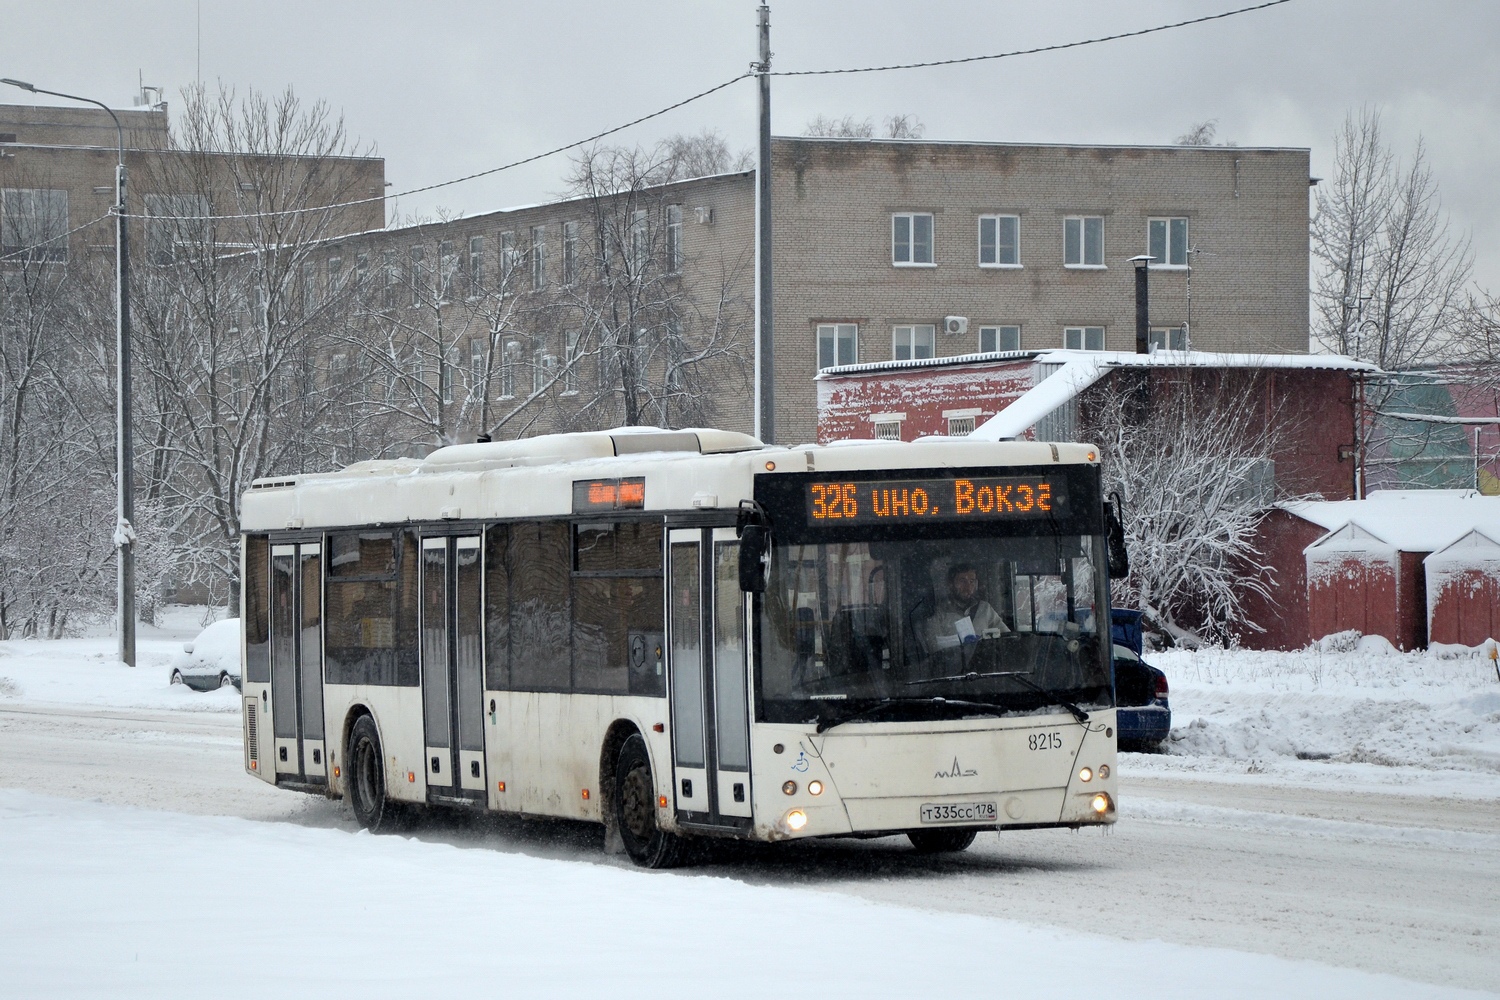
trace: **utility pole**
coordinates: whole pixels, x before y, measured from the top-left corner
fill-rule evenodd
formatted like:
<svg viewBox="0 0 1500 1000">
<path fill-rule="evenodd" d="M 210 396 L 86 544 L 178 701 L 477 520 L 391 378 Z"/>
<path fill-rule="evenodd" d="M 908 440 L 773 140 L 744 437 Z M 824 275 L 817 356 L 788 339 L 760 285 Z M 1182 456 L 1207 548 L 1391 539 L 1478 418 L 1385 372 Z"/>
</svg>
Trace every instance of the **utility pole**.
<svg viewBox="0 0 1500 1000">
<path fill-rule="evenodd" d="M 24 81 L 0 78 L 1 83 L 27 91 L 96 105 L 110 115 L 117 129 L 118 153 L 116 172 L 116 203 L 112 210 L 116 220 L 117 416 L 117 520 L 113 537 L 117 555 L 117 634 L 119 659 L 130 667 L 136 666 L 136 643 L 133 505 L 133 453 L 131 367 L 131 337 L 129 307 L 129 269 L 126 196 L 127 184 L 122 125 L 115 112 L 101 101 L 43 89 Z"/>
<path fill-rule="evenodd" d="M 757 175 L 757 330 L 755 358 L 756 386 L 755 422 L 757 436 L 767 445 L 775 442 L 775 409 L 772 293 L 770 77 L 771 59 L 769 5 L 759 6 L 759 61 L 751 69 L 759 78 L 759 153 Z"/>
</svg>

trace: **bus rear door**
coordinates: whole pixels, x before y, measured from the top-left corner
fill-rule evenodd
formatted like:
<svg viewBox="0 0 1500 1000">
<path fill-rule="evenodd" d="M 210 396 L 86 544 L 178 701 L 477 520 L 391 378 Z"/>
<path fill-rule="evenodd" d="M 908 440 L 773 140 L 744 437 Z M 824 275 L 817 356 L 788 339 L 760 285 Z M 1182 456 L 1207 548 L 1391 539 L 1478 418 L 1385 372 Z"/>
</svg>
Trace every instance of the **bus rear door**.
<svg viewBox="0 0 1500 1000">
<path fill-rule="evenodd" d="M 737 540 L 733 528 L 674 529 L 669 532 L 668 659 L 673 738 L 673 791 L 679 822 L 688 827 L 748 830 L 751 819 L 746 643 L 746 602 L 739 588 Z"/>
<path fill-rule="evenodd" d="M 275 771 L 279 783 L 327 784 L 324 727 L 321 621 L 322 615 L 322 571 L 320 543 L 303 542 L 272 545 L 270 657 L 271 661 L 271 707 L 274 719 Z"/>
</svg>

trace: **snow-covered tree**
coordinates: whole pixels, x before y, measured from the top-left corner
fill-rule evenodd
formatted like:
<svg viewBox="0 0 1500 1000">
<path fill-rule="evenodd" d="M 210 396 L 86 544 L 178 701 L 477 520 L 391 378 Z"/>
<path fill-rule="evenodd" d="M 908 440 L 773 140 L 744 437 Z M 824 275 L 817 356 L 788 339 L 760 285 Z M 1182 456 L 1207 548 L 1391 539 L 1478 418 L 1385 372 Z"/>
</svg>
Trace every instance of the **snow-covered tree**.
<svg viewBox="0 0 1500 1000">
<path fill-rule="evenodd" d="M 1246 596 L 1268 597 L 1269 564 L 1257 547 L 1257 533 L 1273 502 L 1293 491 L 1277 491 L 1273 458 L 1279 440 L 1291 432 L 1283 420 L 1266 418 L 1265 377 L 1250 372 L 1178 371 L 1120 371 L 1087 395 L 1087 436 L 1101 446 L 1105 495 L 1120 495 L 1131 569 L 1128 578 L 1114 582 L 1117 605 L 1141 609 L 1151 625 L 1181 641 L 1223 640 L 1239 629 L 1256 627 L 1243 616 Z"/>
</svg>

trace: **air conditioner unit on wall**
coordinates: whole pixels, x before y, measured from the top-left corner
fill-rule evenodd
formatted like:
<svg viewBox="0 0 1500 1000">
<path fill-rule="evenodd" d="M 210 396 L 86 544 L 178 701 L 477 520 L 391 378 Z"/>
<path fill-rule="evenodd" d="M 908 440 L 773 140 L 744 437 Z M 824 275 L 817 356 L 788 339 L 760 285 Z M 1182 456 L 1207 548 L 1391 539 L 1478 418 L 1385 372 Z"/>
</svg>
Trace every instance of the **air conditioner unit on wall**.
<svg viewBox="0 0 1500 1000">
<path fill-rule="evenodd" d="M 969 321 L 967 317 L 959 316 L 947 316 L 944 320 L 944 328 L 946 333 L 950 335 L 962 335 L 967 333 L 968 329 Z"/>
</svg>

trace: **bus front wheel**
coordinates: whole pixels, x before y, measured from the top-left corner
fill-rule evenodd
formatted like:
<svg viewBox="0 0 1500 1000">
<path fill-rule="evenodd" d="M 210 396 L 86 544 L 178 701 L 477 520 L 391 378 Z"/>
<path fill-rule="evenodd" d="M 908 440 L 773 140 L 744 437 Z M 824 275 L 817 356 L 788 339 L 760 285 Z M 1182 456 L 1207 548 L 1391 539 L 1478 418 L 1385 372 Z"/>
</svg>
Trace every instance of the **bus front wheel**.
<svg viewBox="0 0 1500 1000">
<path fill-rule="evenodd" d="M 907 835 L 914 849 L 920 853 L 938 853 L 961 852 L 971 846 L 977 836 L 977 831 L 972 829 L 949 829 L 909 830 Z"/>
<path fill-rule="evenodd" d="M 627 852 L 637 866 L 654 869 L 675 867 L 682 862 L 684 845 L 680 837 L 660 829 L 656 822 L 657 805 L 646 741 L 638 734 L 634 734 L 623 744 L 615 769 L 614 819 Z"/>
<path fill-rule="evenodd" d="M 390 831 L 395 825 L 397 818 L 397 805 L 388 799 L 386 792 L 383 757 L 377 728 L 372 718 L 366 715 L 359 718 L 353 727 L 346 756 L 347 793 L 355 818 L 361 827 L 372 832 Z"/>
</svg>

